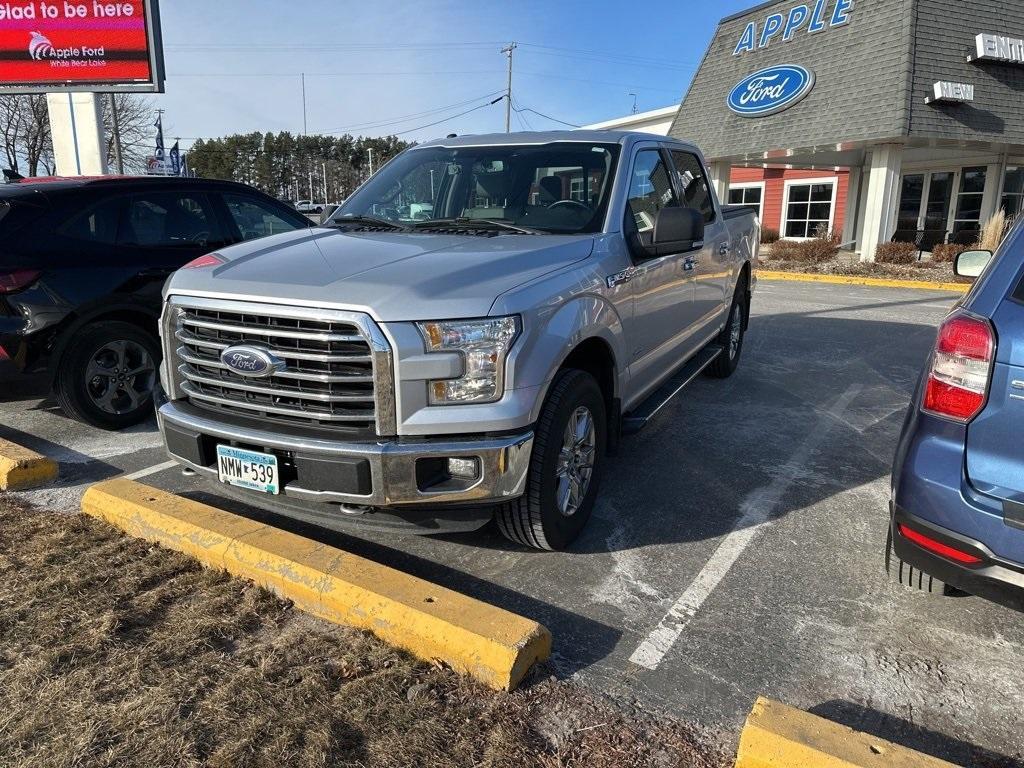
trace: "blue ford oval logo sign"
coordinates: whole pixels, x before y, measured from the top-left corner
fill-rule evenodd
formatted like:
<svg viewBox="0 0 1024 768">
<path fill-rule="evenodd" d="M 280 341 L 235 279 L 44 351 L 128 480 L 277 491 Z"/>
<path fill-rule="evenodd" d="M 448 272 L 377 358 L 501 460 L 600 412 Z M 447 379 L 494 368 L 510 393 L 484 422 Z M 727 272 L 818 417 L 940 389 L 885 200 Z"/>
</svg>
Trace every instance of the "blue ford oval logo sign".
<svg viewBox="0 0 1024 768">
<path fill-rule="evenodd" d="M 813 87 L 815 79 L 813 72 L 804 67 L 795 65 L 780 65 L 761 70 L 747 77 L 735 86 L 728 97 L 727 103 L 730 110 L 739 115 L 752 118 L 769 116 L 780 112 L 794 105 L 807 95 Z"/>
<path fill-rule="evenodd" d="M 232 371 L 243 376 L 252 377 L 265 377 L 269 376 L 285 367 L 285 363 L 267 350 L 259 347 L 246 345 L 239 345 L 227 348 L 220 355 L 221 362 Z"/>
</svg>

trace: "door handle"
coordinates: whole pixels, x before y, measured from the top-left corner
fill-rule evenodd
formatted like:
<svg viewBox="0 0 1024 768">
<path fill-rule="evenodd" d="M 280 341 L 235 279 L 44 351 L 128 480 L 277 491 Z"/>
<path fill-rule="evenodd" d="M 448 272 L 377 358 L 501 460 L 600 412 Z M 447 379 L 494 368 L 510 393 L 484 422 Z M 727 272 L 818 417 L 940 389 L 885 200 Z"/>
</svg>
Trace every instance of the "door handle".
<svg viewBox="0 0 1024 768">
<path fill-rule="evenodd" d="M 731 250 L 730 244 L 724 243 L 719 246 L 719 254 L 723 256 L 728 255 Z"/>
</svg>

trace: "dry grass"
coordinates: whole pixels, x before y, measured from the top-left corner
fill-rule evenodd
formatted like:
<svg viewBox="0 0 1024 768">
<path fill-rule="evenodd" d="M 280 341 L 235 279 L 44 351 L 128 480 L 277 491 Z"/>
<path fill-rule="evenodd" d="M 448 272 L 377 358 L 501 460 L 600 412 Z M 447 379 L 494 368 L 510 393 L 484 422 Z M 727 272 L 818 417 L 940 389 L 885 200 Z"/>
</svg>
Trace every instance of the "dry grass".
<svg viewBox="0 0 1024 768">
<path fill-rule="evenodd" d="M 82 766 L 244 766 L 248 768 L 338 766 L 516 767 L 527 766 L 683 766 L 701 768 L 724 765 L 724 758 L 696 748 L 688 730 L 678 723 L 628 715 L 568 684 L 546 681 L 512 695 L 488 692 L 446 670 L 420 664 L 367 635 L 310 619 L 259 587 L 202 568 L 188 557 L 128 538 L 92 519 L 54 515 L 21 506 L 0 494 L 0 766 L 75 768 Z"/>
<path fill-rule="evenodd" d="M 1000 209 L 984 223 L 982 230 L 980 240 L 978 244 L 978 249 L 983 250 L 987 250 L 993 253 L 998 249 L 1007 232 L 1007 218 L 1004 210 Z"/>
</svg>

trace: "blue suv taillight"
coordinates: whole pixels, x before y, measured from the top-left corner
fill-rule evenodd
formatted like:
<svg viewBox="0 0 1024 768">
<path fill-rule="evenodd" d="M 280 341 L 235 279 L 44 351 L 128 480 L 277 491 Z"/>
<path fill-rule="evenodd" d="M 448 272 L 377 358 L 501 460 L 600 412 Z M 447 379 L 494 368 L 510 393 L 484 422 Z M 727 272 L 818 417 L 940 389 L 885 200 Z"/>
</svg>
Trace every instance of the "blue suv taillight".
<svg viewBox="0 0 1024 768">
<path fill-rule="evenodd" d="M 923 409 L 927 412 L 964 423 L 971 421 L 983 409 L 987 395 L 996 346 L 995 334 L 988 322 L 961 311 L 950 315 L 940 327 L 924 396 Z"/>
</svg>

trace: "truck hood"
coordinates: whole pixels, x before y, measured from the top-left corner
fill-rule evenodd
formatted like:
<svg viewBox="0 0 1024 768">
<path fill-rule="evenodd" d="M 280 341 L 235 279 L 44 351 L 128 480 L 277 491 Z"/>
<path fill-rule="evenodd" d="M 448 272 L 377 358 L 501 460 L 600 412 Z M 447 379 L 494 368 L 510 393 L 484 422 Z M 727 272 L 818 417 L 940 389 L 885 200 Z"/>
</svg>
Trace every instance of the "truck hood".
<svg viewBox="0 0 1024 768">
<path fill-rule="evenodd" d="M 593 249 L 593 235 L 505 235 L 482 237 L 468 234 L 350 233 L 323 228 L 283 234 L 241 244 L 217 251 L 228 261 L 219 267 L 179 270 L 170 278 L 164 293 L 361 310 L 384 322 L 487 316 L 496 297 L 520 285 L 588 257 Z"/>
</svg>

